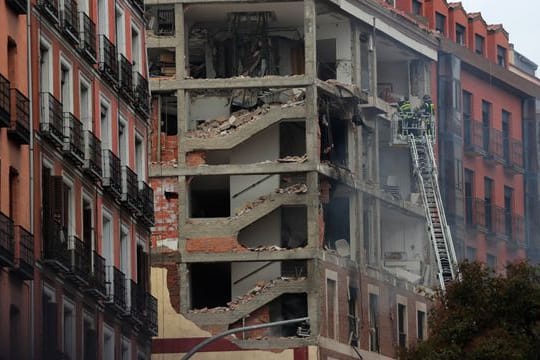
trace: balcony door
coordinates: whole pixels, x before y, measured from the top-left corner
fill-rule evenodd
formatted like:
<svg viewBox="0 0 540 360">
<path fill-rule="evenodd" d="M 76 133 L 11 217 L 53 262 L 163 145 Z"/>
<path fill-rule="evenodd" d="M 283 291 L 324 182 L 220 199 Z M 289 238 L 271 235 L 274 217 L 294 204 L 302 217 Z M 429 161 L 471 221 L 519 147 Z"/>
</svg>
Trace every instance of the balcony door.
<svg viewBox="0 0 540 360">
<path fill-rule="evenodd" d="M 485 177 L 484 180 L 484 184 L 485 218 L 485 224 L 488 230 L 492 231 L 493 227 L 493 208 L 492 204 L 493 188 L 493 180 L 489 178 Z"/>
<path fill-rule="evenodd" d="M 506 163 L 510 163 L 510 113 L 507 113 L 509 112 L 503 110 L 502 113 L 502 125 L 503 147 L 503 158 Z"/>
</svg>

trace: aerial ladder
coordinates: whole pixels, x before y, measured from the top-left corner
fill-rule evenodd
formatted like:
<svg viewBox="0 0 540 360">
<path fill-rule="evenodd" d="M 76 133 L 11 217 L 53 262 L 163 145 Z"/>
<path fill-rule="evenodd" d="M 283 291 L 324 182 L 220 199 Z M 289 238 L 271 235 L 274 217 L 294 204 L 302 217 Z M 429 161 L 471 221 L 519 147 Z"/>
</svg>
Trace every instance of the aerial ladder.
<svg viewBox="0 0 540 360">
<path fill-rule="evenodd" d="M 415 134 L 407 134 L 410 151 L 414 170 L 424 207 L 427 224 L 427 229 L 432 245 L 438 269 L 438 278 L 442 291 L 445 291 L 447 284 L 456 278 L 457 266 L 457 262 L 450 229 L 447 223 L 442 200 L 438 184 L 437 168 L 432 143 L 433 137 L 423 132 L 419 132 Z"/>
</svg>

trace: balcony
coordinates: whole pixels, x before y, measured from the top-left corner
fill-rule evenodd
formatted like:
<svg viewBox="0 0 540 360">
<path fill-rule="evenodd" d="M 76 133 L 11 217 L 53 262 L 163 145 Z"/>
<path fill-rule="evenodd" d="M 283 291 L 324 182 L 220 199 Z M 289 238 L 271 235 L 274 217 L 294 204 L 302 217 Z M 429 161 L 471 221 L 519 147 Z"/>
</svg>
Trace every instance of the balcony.
<svg viewBox="0 0 540 360">
<path fill-rule="evenodd" d="M 132 0 L 132 2 L 136 9 L 138 9 L 142 14 L 144 11 L 144 1 L 142 0 Z"/>
<path fill-rule="evenodd" d="M 88 289 L 85 291 L 98 298 L 104 299 L 107 297 L 106 274 L 106 260 L 95 251 L 93 251 L 92 256 L 93 260 L 91 262 L 92 264 L 88 279 Z"/>
<path fill-rule="evenodd" d="M 20 144 L 30 144 L 30 131 L 31 127 L 29 114 L 30 108 L 29 99 L 17 89 L 11 89 L 11 125 L 8 132 L 9 137 Z"/>
<path fill-rule="evenodd" d="M 63 9 L 61 14 L 62 24 L 62 33 L 66 36 L 67 40 L 76 46 L 78 45 L 80 40 L 79 35 L 79 16 L 77 10 L 77 3 L 73 0 L 63 0 Z"/>
<path fill-rule="evenodd" d="M 483 148 L 482 133 L 482 124 L 476 120 L 464 119 L 464 150 L 466 154 L 473 155 L 480 155 L 482 156 L 486 154 Z"/>
<path fill-rule="evenodd" d="M 46 17 L 55 24 L 58 23 L 59 11 L 58 0 L 38 0 L 37 5 L 39 6 L 37 6 L 41 14 Z"/>
<path fill-rule="evenodd" d="M 523 160 L 523 145 L 521 141 L 514 139 L 505 140 L 504 163 L 505 170 L 512 173 L 520 174 L 524 173 Z"/>
<path fill-rule="evenodd" d="M 82 54 L 91 64 L 95 64 L 97 62 L 96 39 L 96 25 L 89 17 L 86 13 L 80 12 L 81 33 L 80 34 L 80 50 Z"/>
<path fill-rule="evenodd" d="M 91 253 L 89 247 L 90 245 L 84 242 L 76 236 L 72 235 L 69 237 L 68 250 L 70 258 L 70 264 L 68 276 L 75 284 L 82 286 L 87 286 L 91 269 L 90 265 L 91 261 L 90 255 Z"/>
<path fill-rule="evenodd" d="M 127 166 L 122 166 L 122 192 L 121 199 L 124 204 L 130 211 L 137 214 L 140 208 L 139 204 L 138 183 L 137 175 Z"/>
<path fill-rule="evenodd" d="M 126 309 L 126 281 L 125 274 L 117 268 L 113 266 L 109 266 L 107 269 L 107 284 L 108 290 L 107 292 L 109 305 L 111 305 L 117 312 L 124 313 Z"/>
<path fill-rule="evenodd" d="M 148 119 L 149 113 L 149 91 L 148 82 L 139 72 L 135 73 L 134 104 L 136 110 L 146 119 Z"/>
<path fill-rule="evenodd" d="M 146 322 L 146 329 L 151 336 L 158 336 L 157 309 L 157 299 L 149 293 L 146 293 L 146 312 L 145 316 Z"/>
<path fill-rule="evenodd" d="M 140 214 L 140 219 L 145 225 L 150 226 L 154 226 L 154 201 L 153 190 L 145 181 L 139 181 L 139 202 L 141 207 Z"/>
<path fill-rule="evenodd" d="M 505 234 L 504 222 L 505 220 L 505 209 L 503 208 L 488 202 L 485 202 L 485 221 L 486 227 L 488 234 L 496 236 Z"/>
<path fill-rule="evenodd" d="M 133 66 L 131 62 L 126 58 L 122 55 L 120 55 L 120 88 L 119 90 L 121 95 L 129 102 L 133 101 Z"/>
<path fill-rule="evenodd" d="M 42 262 L 61 272 L 68 272 L 71 266 L 71 259 L 68 247 L 68 240 L 67 229 L 59 223 L 53 220 L 47 219 L 43 219 L 43 245 Z"/>
<path fill-rule="evenodd" d="M 100 181 L 102 176 L 102 156 L 101 141 L 90 131 L 84 131 L 84 161 L 83 168 L 88 175 L 95 181 Z"/>
<path fill-rule="evenodd" d="M 130 310 L 129 314 L 133 321 L 140 324 L 144 323 L 144 318 L 146 303 L 145 290 L 134 281 L 129 279 L 130 285 Z"/>
<path fill-rule="evenodd" d="M 28 1 L 26 0 L 6 0 L 6 2 L 7 6 L 13 10 L 17 15 L 23 15 L 27 13 L 27 7 Z"/>
<path fill-rule="evenodd" d="M 11 109 L 10 104 L 10 84 L 9 80 L 0 74 L 0 127 L 11 127 L 11 118 L 10 113 Z"/>
<path fill-rule="evenodd" d="M 111 150 L 103 150 L 103 178 L 102 182 L 103 186 L 115 199 L 119 201 L 121 200 L 122 192 L 121 161 Z"/>
<path fill-rule="evenodd" d="M 72 113 L 66 112 L 64 115 L 64 143 L 63 148 L 64 154 L 72 160 L 77 166 L 81 166 L 85 160 L 85 149 L 83 135 L 83 125 Z"/>
<path fill-rule="evenodd" d="M 474 227 L 478 230 L 482 231 L 486 231 L 485 204 L 485 199 L 467 197 L 465 200 L 466 225 Z"/>
<path fill-rule="evenodd" d="M 502 135 L 502 131 L 493 128 L 489 128 L 489 134 L 487 140 L 484 136 L 484 144 L 488 143 L 488 151 L 486 156 L 485 154 L 485 159 L 488 161 L 497 163 L 504 164 L 503 139 Z M 488 129 L 484 128 L 484 135 L 488 133 Z"/>
<path fill-rule="evenodd" d="M 115 45 L 104 35 L 100 35 L 100 54 L 99 69 L 102 75 L 107 82 L 115 88 L 118 84 L 118 68 L 119 70 L 118 64 L 117 51 Z"/>
<path fill-rule="evenodd" d="M 15 258 L 15 248 L 14 225 L 12 219 L 6 215 L 0 212 L 0 267 L 4 266 L 9 267 L 13 267 Z"/>
<path fill-rule="evenodd" d="M 63 138 L 63 110 L 62 105 L 51 93 L 40 93 L 41 109 L 40 118 L 42 134 L 52 142 L 55 146 L 62 147 L 64 139 Z"/>
<path fill-rule="evenodd" d="M 510 210 L 505 213 L 505 232 L 508 237 L 510 243 L 516 246 L 524 246 L 524 217 L 511 212 Z"/>
<path fill-rule="evenodd" d="M 15 270 L 18 275 L 25 280 L 32 280 L 34 276 L 34 238 L 32 234 L 22 226 L 18 225 L 15 228 L 15 238 L 17 246 L 16 251 L 17 266 Z"/>
</svg>

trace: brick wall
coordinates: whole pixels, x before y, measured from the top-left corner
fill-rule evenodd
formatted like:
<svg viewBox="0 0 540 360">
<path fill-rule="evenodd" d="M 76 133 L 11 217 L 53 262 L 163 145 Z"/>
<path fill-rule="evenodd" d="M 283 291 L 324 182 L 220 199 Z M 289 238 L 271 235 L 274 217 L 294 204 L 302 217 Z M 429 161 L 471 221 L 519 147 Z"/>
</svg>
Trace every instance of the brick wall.
<svg viewBox="0 0 540 360">
<path fill-rule="evenodd" d="M 152 246 L 166 246 L 167 241 L 176 242 L 179 236 L 178 229 L 178 218 L 179 206 L 177 178 L 173 177 L 164 177 L 160 178 L 152 178 L 149 183 L 154 192 L 154 200 L 155 222 L 154 230 L 152 233 Z"/>
<path fill-rule="evenodd" d="M 248 250 L 238 243 L 236 236 L 226 236 L 222 237 L 194 238 L 186 239 L 186 252 L 199 252 L 216 253 L 233 252 L 246 251 Z"/>
</svg>

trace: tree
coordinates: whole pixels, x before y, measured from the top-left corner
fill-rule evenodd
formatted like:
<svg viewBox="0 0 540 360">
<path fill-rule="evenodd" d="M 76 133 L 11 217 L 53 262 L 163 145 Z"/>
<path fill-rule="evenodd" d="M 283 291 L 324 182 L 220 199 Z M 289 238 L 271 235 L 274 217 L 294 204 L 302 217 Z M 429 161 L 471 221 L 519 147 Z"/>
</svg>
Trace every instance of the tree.
<svg viewBox="0 0 540 360">
<path fill-rule="evenodd" d="M 514 360 L 540 359 L 540 266 L 533 266 L 525 262 L 513 264 L 507 267 L 505 276 L 497 275 L 490 269 L 479 263 L 464 262 L 460 266 L 461 279 L 447 286 L 446 294 L 439 290 L 434 296 L 434 305 L 429 314 L 429 338 L 409 349 L 402 349 L 399 353 L 399 359 L 406 360 L 428 359 L 439 360 Z"/>
</svg>

